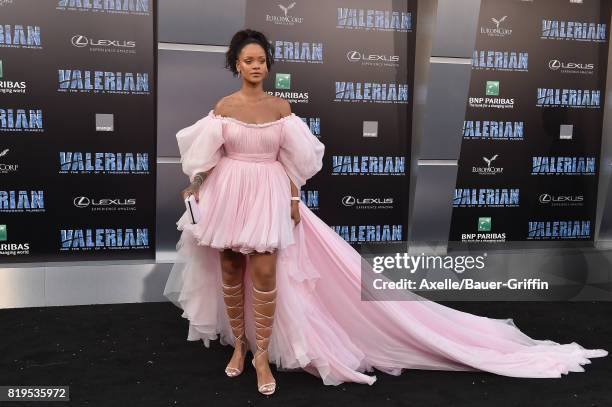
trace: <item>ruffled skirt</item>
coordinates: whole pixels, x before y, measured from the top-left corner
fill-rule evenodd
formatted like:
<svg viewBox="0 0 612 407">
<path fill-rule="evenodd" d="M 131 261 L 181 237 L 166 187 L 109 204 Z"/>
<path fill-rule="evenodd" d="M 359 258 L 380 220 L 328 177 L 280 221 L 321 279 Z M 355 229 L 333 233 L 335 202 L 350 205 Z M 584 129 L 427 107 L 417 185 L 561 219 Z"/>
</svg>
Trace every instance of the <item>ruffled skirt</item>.
<svg viewBox="0 0 612 407">
<path fill-rule="evenodd" d="M 554 378 L 570 372 L 582 372 L 590 358 L 607 356 L 608 352 L 602 349 L 586 349 L 576 343 L 560 344 L 553 341 L 532 339 L 517 328 L 511 319 L 493 319 L 462 312 L 425 299 L 407 291 L 405 301 L 361 301 L 361 256 L 354 249 L 300 201 L 299 206 L 301 222 L 291 230 L 292 238 L 274 236 L 272 240 L 252 239 L 252 232 L 226 231 L 185 228 L 177 245 L 178 259 L 171 271 L 164 294 L 184 311 L 182 316 L 190 321 L 187 340 L 201 340 L 208 348 L 210 340 L 220 339 L 221 344 L 233 345 L 233 337 L 222 296 L 219 251 L 213 247 L 197 244 L 196 239 L 221 246 L 229 242 L 238 247 L 256 241 L 260 244 L 293 242 L 279 251 L 276 270 L 277 300 L 274 324 L 269 346 L 269 361 L 275 364 L 278 370 L 303 370 L 321 378 L 325 385 L 337 385 L 343 382 L 373 384 L 377 376 L 365 374 L 375 368 L 388 374 L 399 375 L 403 369 L 420 369 L 462 371 L 486 371 L 506 376 L 541 378 Z M 256 349 L 251 292 L 252 282 L 248 271 L 245 275 L 245 327 L 249 349 Z M 210 182 L 211 192 L 238 197 L 230 185 L 224 188 L 223 183 Z M 263 182 L 285 184 L 272 173 L 272 168 L 262 168 L 260 174 Z M 239 208 L 246 213 L 248 209 L 241 203 L 226 202 L 233 208 Z M 225 217 L 221 209 L 213 208 L 210 212 Z M 259 207 L 266 217 L 271 213 L 264 205 Z M 217 227 L 234 223 L 219 221 Z M 248 218 L 241 215 L 240 222 Z M 179 229 L 186 224 L 179 222 Z"/>
<path fill-rule="evenodd" d="M 223 157 L 205 180 L 199 191 L 199 203 L 200 221 L 194 225 L 187 222 L 187 218 L 182 218 L 176 223 L 180 230 L 185 229 L 197 239 L 197 244 L 221 250 L 227 248 L 243 253 L 261 252 L 284 248 L 294 243 L 293 237 L 290 200 L 291 192 L 289 179 L 281 163 L 277 161 L 254 162 Z"/>
</svg>

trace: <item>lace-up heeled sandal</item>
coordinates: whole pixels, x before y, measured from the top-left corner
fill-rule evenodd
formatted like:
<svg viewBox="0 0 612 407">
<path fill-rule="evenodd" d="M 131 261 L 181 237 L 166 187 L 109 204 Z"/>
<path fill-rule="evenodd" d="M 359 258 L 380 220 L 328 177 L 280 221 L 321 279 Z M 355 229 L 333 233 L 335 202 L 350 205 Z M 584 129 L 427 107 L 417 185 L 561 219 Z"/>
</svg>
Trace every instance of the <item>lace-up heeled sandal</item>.
<svg viewBox="0 0 612 407">
<path fill-rule="evenodd" d="M 272 331 L 276 301 L 276 288 L 269 291 L 263 291 L 257 290 L 253 285 L 253 308 L 255 324 L 257 350 L 252 361 L 253 366 L 256 367 L 255 360 L 264 354 L 267 362 L 268 356 L 268 347 L 269 341 Z M 258 391 L 265 395 L 270 395 L 274 393 L 276 389 L 276 381 L 274 381 L 260 385 L 258 380 Z"/>
<path fill-rule="evenodd" d="M 223 284 L 223 296 L 229 320 L 233 335 L 234 335 L 235 347 L 240 343 L 241 347 L 242 367 L 238 368 L 232 367 L 228 365 L 225 370 L 226 375 L 230 377 L 235 377 L 241 374 L 244 369 L 244 361 L 247 351 L 247 345 L 244 326 L 244 295 L 243 282 L 234 286 Z"/>
</svg>

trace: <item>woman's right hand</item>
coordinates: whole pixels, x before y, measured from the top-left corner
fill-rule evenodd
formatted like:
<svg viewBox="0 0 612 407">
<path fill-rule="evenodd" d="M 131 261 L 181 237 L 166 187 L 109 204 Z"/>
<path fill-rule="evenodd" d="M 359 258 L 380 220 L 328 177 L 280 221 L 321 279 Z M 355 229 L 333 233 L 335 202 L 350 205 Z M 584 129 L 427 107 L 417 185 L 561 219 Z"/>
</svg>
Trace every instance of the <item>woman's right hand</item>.
<svg viewBox="0 0 612 407">
<path fill-rule="evenodd" d="M 184 201 L 188 196 L 192 194 L 195 196 L 196 202 L 196 203 L 199 202 L 199 185 L 197 185 L 191 184 L 181 192 L 181 195 Z"/>
</svg>

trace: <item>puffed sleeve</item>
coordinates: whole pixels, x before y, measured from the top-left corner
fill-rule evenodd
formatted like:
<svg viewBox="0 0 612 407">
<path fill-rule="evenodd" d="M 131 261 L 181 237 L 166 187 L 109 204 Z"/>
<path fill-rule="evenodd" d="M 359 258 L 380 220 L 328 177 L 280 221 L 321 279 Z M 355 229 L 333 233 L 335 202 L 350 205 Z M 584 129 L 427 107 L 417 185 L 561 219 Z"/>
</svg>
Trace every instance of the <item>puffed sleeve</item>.
<svg viewBox="0 0 612 407">
<path fill-rule="evenodd" d="M 284 167 L 287 174 L 290 179 L 299 189 L 306 183 L 306 181 L 320 171 L 322 167 L 322 163 L 325 147 L 314 134 L 312 134 L 308 126 L 296 114 L 292 114 L 283 121 L 282 129 L 280 150 L 278 155 L 278 159 Z"/>
<path fill-rule="evenodd" d="M 222 147 L 224 140 L 222 132 L 222 121 L 214 117 L 210 112 L 208 115 L 199 120 L 191 126 L 184 128 L 177 132 L 176 137 L 181 158 L 182 170 L 189 178 L 192 183 L 196 173 L 208 171 L 215 166 L 224 154 Z"/>
</svg>

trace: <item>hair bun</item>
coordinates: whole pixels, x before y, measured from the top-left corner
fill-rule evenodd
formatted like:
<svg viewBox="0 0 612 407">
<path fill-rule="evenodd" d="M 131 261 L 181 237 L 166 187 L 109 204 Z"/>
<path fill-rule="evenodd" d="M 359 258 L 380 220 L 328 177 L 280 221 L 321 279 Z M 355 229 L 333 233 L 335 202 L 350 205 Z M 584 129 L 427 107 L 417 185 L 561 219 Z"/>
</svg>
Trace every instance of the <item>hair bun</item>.
<svg viewBox="0 0 612 407">
<path fill-rule="evenodd" d="M 243 47 L 249 44 L 254 43 L 259 45 L 263 48 L 266 55 L 266 63 L 268 71 L 270 70 L 271 66 L 274 62 L 273 58 L 272 47 L 268 39 L 262 32 L 246 28 L 235 33 L 231 39 L 228 51 L 226 53 L 225 67 L 231 71 L 235 77 L 239 74 L 236 68 L 236 62 Z"/>
</svg>

